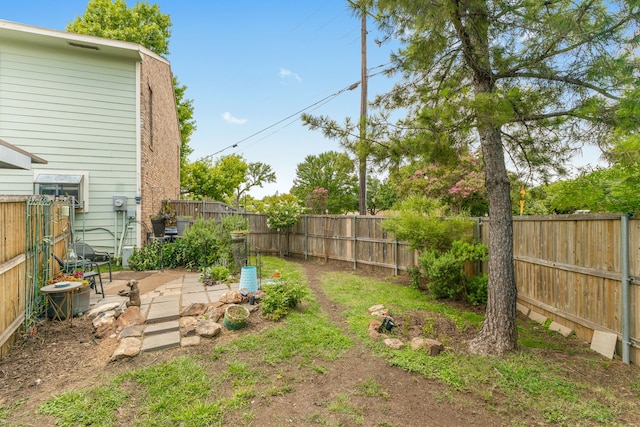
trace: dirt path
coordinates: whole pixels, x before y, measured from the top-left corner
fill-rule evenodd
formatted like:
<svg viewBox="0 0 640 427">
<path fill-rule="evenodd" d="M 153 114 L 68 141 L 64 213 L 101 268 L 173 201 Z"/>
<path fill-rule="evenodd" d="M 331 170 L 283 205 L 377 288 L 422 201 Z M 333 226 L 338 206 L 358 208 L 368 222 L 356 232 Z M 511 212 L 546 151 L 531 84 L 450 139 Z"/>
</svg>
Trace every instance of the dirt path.
<svg viewBox="0 0 640 427">
<path fill-rule="evenodd" d="M 310 404 L 315 404 L 324 397 L 359 389 L 359 385 L 368 380 L 374 380 L 380 386 L 381 394 L 374 399 L 368 398 L 360 398 L 365 421 L 363 425 L 370 426 L 497 426 L 503 424 L 503 420 L 487 410 L 481 402 L 471 403 L 472 397 L 457 395 L 447 387 L 425 378 L 388 365 L 385 361 L 372 355 L 370 350 L 350 332 L 340 313 L 345 309 L 326 297 L 320 287 L 322 275 L 328 272 L 339 270 L 339 267 L 306 262 L 301 264 L 305 267 L 310 287 L 314 292 L 323 310 L 327 312 L 329 319 L 354 341 L 355 347 L 338 360 L 329 364 L 328 372 L 322 378 L 320 383 L 310 385 L 309 390 L 297 390 L 295 399 L 310 400 Z"/>
</svg>

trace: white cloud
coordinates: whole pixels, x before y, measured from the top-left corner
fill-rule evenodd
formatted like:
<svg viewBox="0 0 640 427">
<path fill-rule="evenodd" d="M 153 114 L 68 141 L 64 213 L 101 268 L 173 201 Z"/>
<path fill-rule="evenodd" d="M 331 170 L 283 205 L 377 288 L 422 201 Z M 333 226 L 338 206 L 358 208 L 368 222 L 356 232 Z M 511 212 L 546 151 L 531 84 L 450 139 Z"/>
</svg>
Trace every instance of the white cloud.
<svg viewBox="0 0 640 427">
<path fill-rule="evenodd" d="M 296 73 L 284 68 L 280 68 L 279 74 L 281 78 L 293 78 L 298 81 L 302 81 L 301 77 Z"/>
<path fill-rule="evenodd" d="M 233 116 L 228 112 L 226 112 L 222 114 L 223 119 L 228 123 L 235 124 L 243 124 L 247 122 L 247 119 L 243 119 L 237 118 Z"/>
</svg>

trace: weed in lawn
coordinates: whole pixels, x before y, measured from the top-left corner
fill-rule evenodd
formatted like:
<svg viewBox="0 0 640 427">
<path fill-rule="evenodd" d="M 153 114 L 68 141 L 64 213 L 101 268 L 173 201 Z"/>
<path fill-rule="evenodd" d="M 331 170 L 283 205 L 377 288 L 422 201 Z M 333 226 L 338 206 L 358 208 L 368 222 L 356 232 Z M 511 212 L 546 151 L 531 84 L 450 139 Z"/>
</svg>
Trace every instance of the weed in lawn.
<svg viewBox="0 0 640 427">
<path fill-rule="evenodd" d="M 358 388 L 361 393 L 366 396 L 371 397 L 381 397 L 385 399 L 389 399 L 389 395 L 382 387 L 374 378 L 366 379 L 362 384 L 360 384 Z"/>
<path fill-rule="evenodd" d="M 253 412 L 247 412 L 242 414 L 242 419 L 249 425 L 251 425 L 254 420 L 255 420 L 256 416 Z"/>
<path fill-rule="evenodd" d="M 347 394 L 338 394 L 328 405 L 330 411 L 342 414 L 349 414 L 354 413 L 355 409 L 349 402 L 350 398 Z"/>
<path fill-rule="evenodd" d="M 422 332 L 425 336 L 426 337 L 434 338 L 435 336 L 435 320 L 431 318 L 424 319 L 424 323 L 422 327 Z"/>
<path fill-rule="evenodd" d="M 283 385 L 281 386 L 275 386 L 271 387 L 266 390 L 266 395 L 271 396 L 283 396 L 293 391 L 293 387 L 292 387 L 288 385 Z"/>
<path fill-rule="evenodd" d="M 226 381 L 231 381 L 232 387 L 250 386 L 255 384 L 260 374 L 259 370 L 255 369 L 250 369 L 249 365 L 245 362 L 237 361 L 232 361 L 228 363 L 227 368 L 223 375 Z"/>
<path fill-rule="evenodd" d="M 327 371 L 326 367 L 319 365 L 313 365 L 313 367 L 312 368 L 314 372 L 321 374 L 326 374 L 327 372 Z"/>
</svg>

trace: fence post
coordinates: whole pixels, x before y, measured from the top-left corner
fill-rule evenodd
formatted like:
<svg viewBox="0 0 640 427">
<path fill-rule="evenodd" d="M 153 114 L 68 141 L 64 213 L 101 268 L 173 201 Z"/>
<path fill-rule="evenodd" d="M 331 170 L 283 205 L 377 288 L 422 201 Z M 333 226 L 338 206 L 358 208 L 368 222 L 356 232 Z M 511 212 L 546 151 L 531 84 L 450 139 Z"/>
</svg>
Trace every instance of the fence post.
<svg viewBox="0 0 640 427">
<path fill-rule="evenodd" d="M 304 243 L 304 259 L 307 260 L 308 258 L 308 241 L 309 237 L 308 228 L 309 217 L 308 215 L 304 215 L 304 236 L 305 234 Z"/>
<path fill-rule="evenodd" d="M 394 276 L 398 276 L 399 265 L 398 248 L 398 241 L 394 234 L 393 254 L 394 262 Z"/>
<path fill-rule="evenodd" d="M 357 242 L 356 223 L 357 217 L 355 214 L 353 217 L 353 227 L 352 231 L 353 239 L 353 269 L 357 271 Z"/>
<path fill-rule="evenodd" d="M 626 213 L 621 216 L 621 259 L 620 266 L 621 270 L 622 302 L 622 359 L 625 364 L 630 364 L 630 312 L 629 289 L 630 284 L 629 269 L 629 230 L 628 232 L 629 217 Z"/>
</svg>

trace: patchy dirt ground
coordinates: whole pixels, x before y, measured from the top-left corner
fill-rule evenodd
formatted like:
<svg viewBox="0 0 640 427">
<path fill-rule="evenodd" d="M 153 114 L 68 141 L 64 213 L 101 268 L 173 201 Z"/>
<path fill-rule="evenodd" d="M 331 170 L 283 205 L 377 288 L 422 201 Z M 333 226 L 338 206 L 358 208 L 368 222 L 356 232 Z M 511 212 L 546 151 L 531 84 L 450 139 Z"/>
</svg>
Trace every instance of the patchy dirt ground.
<svg viewBox="0 0 640 427">
<path fill-rule="evenodd" d="M 320 411 L 340 394 L 350 394 L 349 402 L 365 411 L 365 423 L 358 423 L 352 419 L 335 414 L 331 425 L 400 426 L 495 426 L 508 424 L 508 420 L 501 417 L 484 402 L 467 395 L 459 395 L 452 399 L 445 398 L 452 392 L 447 387 L 419 376 L 389 365 L 372 355 L 365 345 L 356 341 L 355 347 L 337 361 L 323 362 L 327 373 L 323 375 L 305 378 L 295 366 L 284 368 L 280 366 L 273 367 L 273 375 L 290 375 L 297 380 L 292 392 L 268 401 L 257 400 L 252 410 L 256 417 L 250 425 L 306 425 L 300 420 L 308 420 L 310 414 Z M 52 419 L 36 414 L 36 408 L 43 402 L 62 391 L 94 386 L 121 372 L 167 360 L 182 354 L 209 354 L 211 346 L 207 345 L 142 354 L 134 358 L 110 363 L 109 358 L 117 345 L 114 339 L 94 340 L 90 320 L 81 318 L 73 320 L 73 328 L 66 322 L 47 323 L 35 335 L 23 337 L 17 342 L 8 356 L 0 362 L 0 404 L 5 405 L 20 402 L 20 406 L 7 420 L 8 425 L 40 426 L 52 424 Z M 447 347 L 458 352 L 465 352 L 465 342 L 475 334 L 473 330 L 461 334 L 449 320 L 423 312 L 416 312 L 397 320 L 407 337 L 417 335 L 428 321 L 437 335 L 446 339 Z M 549 351 L 544 354 L 555 363 L 576 364 L 575 375 L 585 382 L 621 386 L 634 379 L 638 369 L 628 367 L 617 361 L 612 362 L 601 378 L 594 378 L 592 369 L 580 369 L 579 363 L 593 363 L 599 357 L 571 359 L 564 353 Z M 324 310 L 346 334 L 350 333 L 340 314 L 342 309 L 324 296 L 319 287 L 319 278 L 324 272 L 339 270 L 340 266 L 304 263 L 310 285 Z M 246 328 L 238 331 L 226 331 L 212 342 L 214 346 L 240 335 L 254 334 L 274 324 L 252 314 Z M 385 399 L 373 400 L 355 393 L 359 384 L 372 378 L 386 394 Z M 242 419 L 228 419 L 224 425 L 246 425 Z M 571 344 L 583 351 L 586 344 L 574 340 Z M 494 407 L 500 407 L 500 397 L 496 396 L 490 404 Z"/>
</svg>

